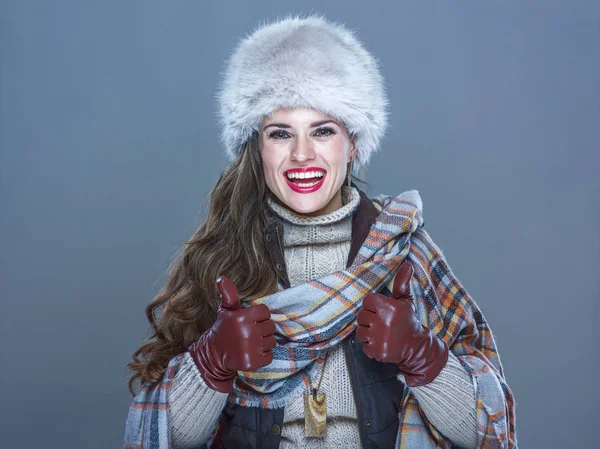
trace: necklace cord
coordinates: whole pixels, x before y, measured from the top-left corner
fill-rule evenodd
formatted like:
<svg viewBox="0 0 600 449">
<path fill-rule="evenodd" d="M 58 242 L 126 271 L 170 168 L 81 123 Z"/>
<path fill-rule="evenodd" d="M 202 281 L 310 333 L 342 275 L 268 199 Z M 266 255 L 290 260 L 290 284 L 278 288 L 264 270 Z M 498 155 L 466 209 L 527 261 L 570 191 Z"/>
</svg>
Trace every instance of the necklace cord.
<svg viewBox="0 0 600 449">
<path fill-rule="evenodd" d="M 323 366 L 320 378 L 316 390 L 314 387 L 312 390 L 313 399 L 316 400 L 316 395 L 317 393 L 320 389 L 321 385 L 325 372 L 326 365 L 328 358 L 329 354 L 329 350 L 325 357 L 323 364 Z"/>
</svg>

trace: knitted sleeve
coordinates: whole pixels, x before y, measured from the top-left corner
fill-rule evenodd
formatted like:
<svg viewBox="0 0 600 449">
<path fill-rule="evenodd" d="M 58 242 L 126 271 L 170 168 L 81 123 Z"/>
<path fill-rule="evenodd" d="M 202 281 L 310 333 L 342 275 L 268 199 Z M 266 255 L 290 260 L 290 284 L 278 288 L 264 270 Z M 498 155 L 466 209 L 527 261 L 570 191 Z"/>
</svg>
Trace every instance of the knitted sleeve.
<svg viewBox="0 0 600 449">
<path fill-rule="evenodd" d="M 173 449 L 193 449 L 199 447 L 207 441 L 216 425 L 219 416 L 225 404 L 228 395 L 211 389 L 204 382 L 197 367 L 190 355 L 186 353 L 174 378 L 169 398 L 169 419 L 171 431 L 171 443 Z"/>
<path fill-rule="evenodd" d="M 429 420 L 440 432 L 454 444 L 462 448 L 473 449 L 477 448 L 477 422 L 475 392 L 471 379 L 454 354 L 450 350 L 447 364 L 433 381 L 425 385 L 417 387 L 409 387 L 412 393 Z M 404 374 L 398 374 L 398 380 L 405 382 Z"/>
</svg>

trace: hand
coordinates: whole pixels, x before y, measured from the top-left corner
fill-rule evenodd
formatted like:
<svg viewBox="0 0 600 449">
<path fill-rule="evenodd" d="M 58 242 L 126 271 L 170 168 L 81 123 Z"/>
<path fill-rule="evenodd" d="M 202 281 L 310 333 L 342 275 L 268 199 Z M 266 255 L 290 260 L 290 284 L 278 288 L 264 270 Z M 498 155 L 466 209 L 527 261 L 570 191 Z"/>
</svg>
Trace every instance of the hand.
<svg viewBox="0 0 600 449">
<path fill-rule="evenodd" d="M 413 301 L 410 291 L 410 282 L 413 272 L 413 268 L 410 262 L 404 262 L 395 278 L 391 298 L 381 294 L 367 294 L 363 302 L 363 307 L 357 315 L 358 328 L 356 336 L 360 340 L 364 342 L 363 350 L 367 356 L 381 362 L 396 363 L 405 377 L 406 383 L 412 387 L 424 385 L 432 381 L 444 367 L 448 358 L 448 346 L 419 321 L 415 313 Z"/>
<path fill-rule="evenodd" d="M 237 371 L 253 371 L 272 362 L 272 350 L 276 345 L 275 334 L 275 324 L 270 318 L 270 309 L 264 304 L 242 308 L 236 286 L 229 278 L 222 276 L 217 281 L 217 286 L 221 294 L 221 303 L 217 312 L 216 322 L 194 343 L 189 347 L 189 351 L 200 371 L 206 384 L 211 388 L 217 391 L 228 393 L 232 391 L 234 379 Z"/>
</svg>

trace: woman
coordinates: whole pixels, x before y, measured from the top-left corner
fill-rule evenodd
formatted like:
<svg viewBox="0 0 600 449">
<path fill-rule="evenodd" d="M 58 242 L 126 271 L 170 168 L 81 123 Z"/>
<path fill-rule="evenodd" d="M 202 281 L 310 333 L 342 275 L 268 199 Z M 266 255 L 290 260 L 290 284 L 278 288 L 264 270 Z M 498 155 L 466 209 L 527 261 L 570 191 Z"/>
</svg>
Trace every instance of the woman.
<svg viewBox="0 0 600 449">
<path fill-rule="evenodd" d="M 423 228 L 421 200 L 417 191 L 407 191 L 396 197 L 381 195 L 371 200 L 351 182 L 351 174 L 366 167 L 386 128 L 386 96 L 377 63 L 350 31 L 321 17 L 289 18 L 264 26 L 242 41 L 230 60 L 219 97 L 224 146 L 232 162 L 213 189 L 208 217 L 175 263 L 167 284 L 146 310 L 156 338 L 135 351 L 130 386 L 138 380 L 143 384 L 131 407 L 126 426 L 125 445 L 129 448 L 283 448 L 516 447 L 513 396 L 505 380 L 493 337 L 481 311 L 453 275 L 442 254 Z"/>
</svg>

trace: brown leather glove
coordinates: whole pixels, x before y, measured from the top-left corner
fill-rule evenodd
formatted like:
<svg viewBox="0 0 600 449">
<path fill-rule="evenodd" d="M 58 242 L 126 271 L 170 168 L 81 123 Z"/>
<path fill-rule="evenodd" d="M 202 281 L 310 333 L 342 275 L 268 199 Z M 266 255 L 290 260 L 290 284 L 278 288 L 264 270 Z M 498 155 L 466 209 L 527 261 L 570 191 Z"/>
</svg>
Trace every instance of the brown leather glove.
<svg viewBox="0 0 600 449">
<path fill-rule="evenodd" d="M 410 291 L 410 282 L 413 272 L 413 268 L 410 262 L 404 262 L 395 278 L 391 298 L 381 294 L 367 294 L 363 302 L 363 307 L 357 315 L 358 328 L 356 336 L 360 340 L 364 342 L 363 350 L 367 356 L 381 362 L 396 363 L 405 377 L 406 383 L 412 387 L 425 385 L 433 380 L 445 366 L 448 358 L 448 346 L 425 326 L 420 323 L 415 313 L 413 301 Z"/>
<path fill-rule="evenodd" d="M 194 343 L 188 349 L 200 371 L 206 384 L 214 390 L 226 393 L 232 392 L 234 378 L 237 371 L 253 371 L 272 362 L 272 350 L 277 344 L 274 336 L 275 324 L 270 318 L 270 309 L 264 304 L 242 308 L 240 302 L 236 286 L 227 276 L 221 276 L 217 281 L 217 286 L 221 294 L 221 303 L 217 312 L 216 322 Z"/>
</svg>

